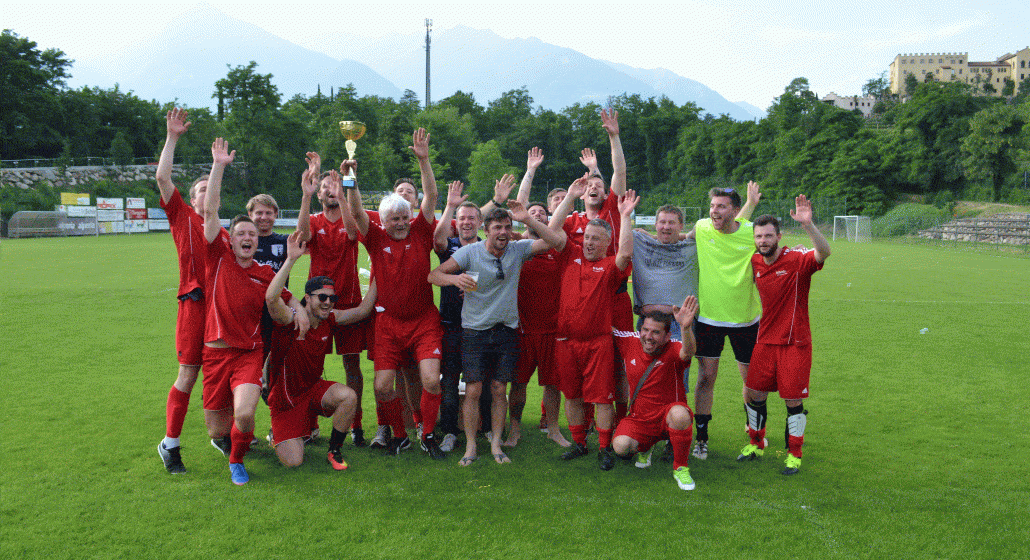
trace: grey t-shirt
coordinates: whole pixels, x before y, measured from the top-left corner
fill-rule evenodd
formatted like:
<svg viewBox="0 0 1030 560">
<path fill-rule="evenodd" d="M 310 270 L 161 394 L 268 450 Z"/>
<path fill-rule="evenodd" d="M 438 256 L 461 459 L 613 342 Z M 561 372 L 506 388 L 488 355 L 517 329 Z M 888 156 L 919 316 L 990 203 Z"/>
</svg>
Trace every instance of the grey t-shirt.
<svg viewBox="0 0 1030 560">
<path fill-rule="evenodd" d="M 531 248 L 534 240 L 524 239 L 509 242 L 502 256 L 498 258 L 489 253 L 483 241 L 461 247 L 452 256 L 462 272 L 472 271 L 479 273 L 477 291 L 465 293 L 462 309 L 462 328 L 481 330 L 489 329 L 500 323 L 512 328 L 518 329 L 517 293 L 520 275 L 523 264 L 532 257 Z M 499 278 L 499 270 L 503 270 L 503 279 Z"/>
<path fill-rule="evenodd" d="M 634 304 L 638 306 L 647 305 L 680 305 L 688 295 L 697 295 L 698 271 L 696 243 L 692 238 L 669 244 L 662 243 L 649 235 L 634 231 L 633 276 Z"/>
</svg>

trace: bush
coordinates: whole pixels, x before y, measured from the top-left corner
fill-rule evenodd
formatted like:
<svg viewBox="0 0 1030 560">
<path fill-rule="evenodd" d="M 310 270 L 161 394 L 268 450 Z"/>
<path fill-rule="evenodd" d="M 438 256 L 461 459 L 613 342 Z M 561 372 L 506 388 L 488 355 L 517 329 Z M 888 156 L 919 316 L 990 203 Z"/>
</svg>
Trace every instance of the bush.
<svg viewBox="0 0 1030 560">
<path fill-rule="evenodd" d="M 884 215 L 872 222 L 872 232 L 874 236 L 883 237 L 906 235 L 944 223 L 950 218 L 950 213 L 930 205 L 910 203 L 905 203 L 897 206 Z"/>
</svg>

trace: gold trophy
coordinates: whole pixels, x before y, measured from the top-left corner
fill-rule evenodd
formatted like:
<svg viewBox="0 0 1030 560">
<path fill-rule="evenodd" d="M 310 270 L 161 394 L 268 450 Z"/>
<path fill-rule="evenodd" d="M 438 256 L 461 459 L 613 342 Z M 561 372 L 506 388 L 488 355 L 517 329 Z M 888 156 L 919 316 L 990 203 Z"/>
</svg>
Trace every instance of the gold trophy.
<svg viewBox="0 0 1030 560">
<path fill-rule="evenodd" d="M 358 121 L 340 121 L 339 124 L 342 135 L 346 138 L 345 146 L 348 154 L 348 159 L 353 160 L 357 144 L 356 140 L 360 139 L 366 132 L 366 125 Z M 353 172 L 343 179 L 355 179 Z"/>
</svg>

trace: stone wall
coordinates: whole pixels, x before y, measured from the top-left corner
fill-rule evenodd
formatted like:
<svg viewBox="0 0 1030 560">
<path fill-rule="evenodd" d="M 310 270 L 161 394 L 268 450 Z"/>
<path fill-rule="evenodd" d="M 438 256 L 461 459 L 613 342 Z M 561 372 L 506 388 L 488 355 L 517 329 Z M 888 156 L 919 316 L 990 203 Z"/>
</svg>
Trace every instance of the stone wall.
<svg viewBox="0 0 1030 560">
<path fill-rule="evenodd" d="M 0 169 L 0 181 L 4 186 L 13 185 L 23 189 L 34 188 L 40 183 L 45 181 L 58 188 L 68 188 L 105 179 L 123 183 L 146 180 L 155 180 L 156 165 L 133 165 L 124 167 L 80 166 L 69 167 L 62 173 L 60 169 L 55 167 L 15 168 Z M 188 179 L 208 172 L 210 168 L 209 164 L 188 166 L 177 165 L 173 166 L 173 178 L 186 175 Z"/>
<path fill-rule="evenodd" d="M 981 218 L 968 218 L 956 220 L 919 232 L 918 236 L 922 238 L 942 240 L 1017 245 L 1030 245 L 1030 214 L 1016 213 L 1010 213 Z"/>
</svg>

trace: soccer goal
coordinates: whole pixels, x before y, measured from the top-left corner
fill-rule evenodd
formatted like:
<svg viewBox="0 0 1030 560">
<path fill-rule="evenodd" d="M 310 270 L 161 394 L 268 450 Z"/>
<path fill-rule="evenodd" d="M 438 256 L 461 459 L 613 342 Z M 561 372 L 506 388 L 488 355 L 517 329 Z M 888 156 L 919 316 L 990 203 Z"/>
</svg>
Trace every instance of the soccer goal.
<svg viewBox="0 0 1030 560">
<path fill-rule="evenodd" d="M 839 234 L 842 239 L 855 242 L 867 242 L 871 241 L 871 221 L 869 217 L 865 216 L 834 216 L 833 239 L 836 240 Z"/>
</svg>

